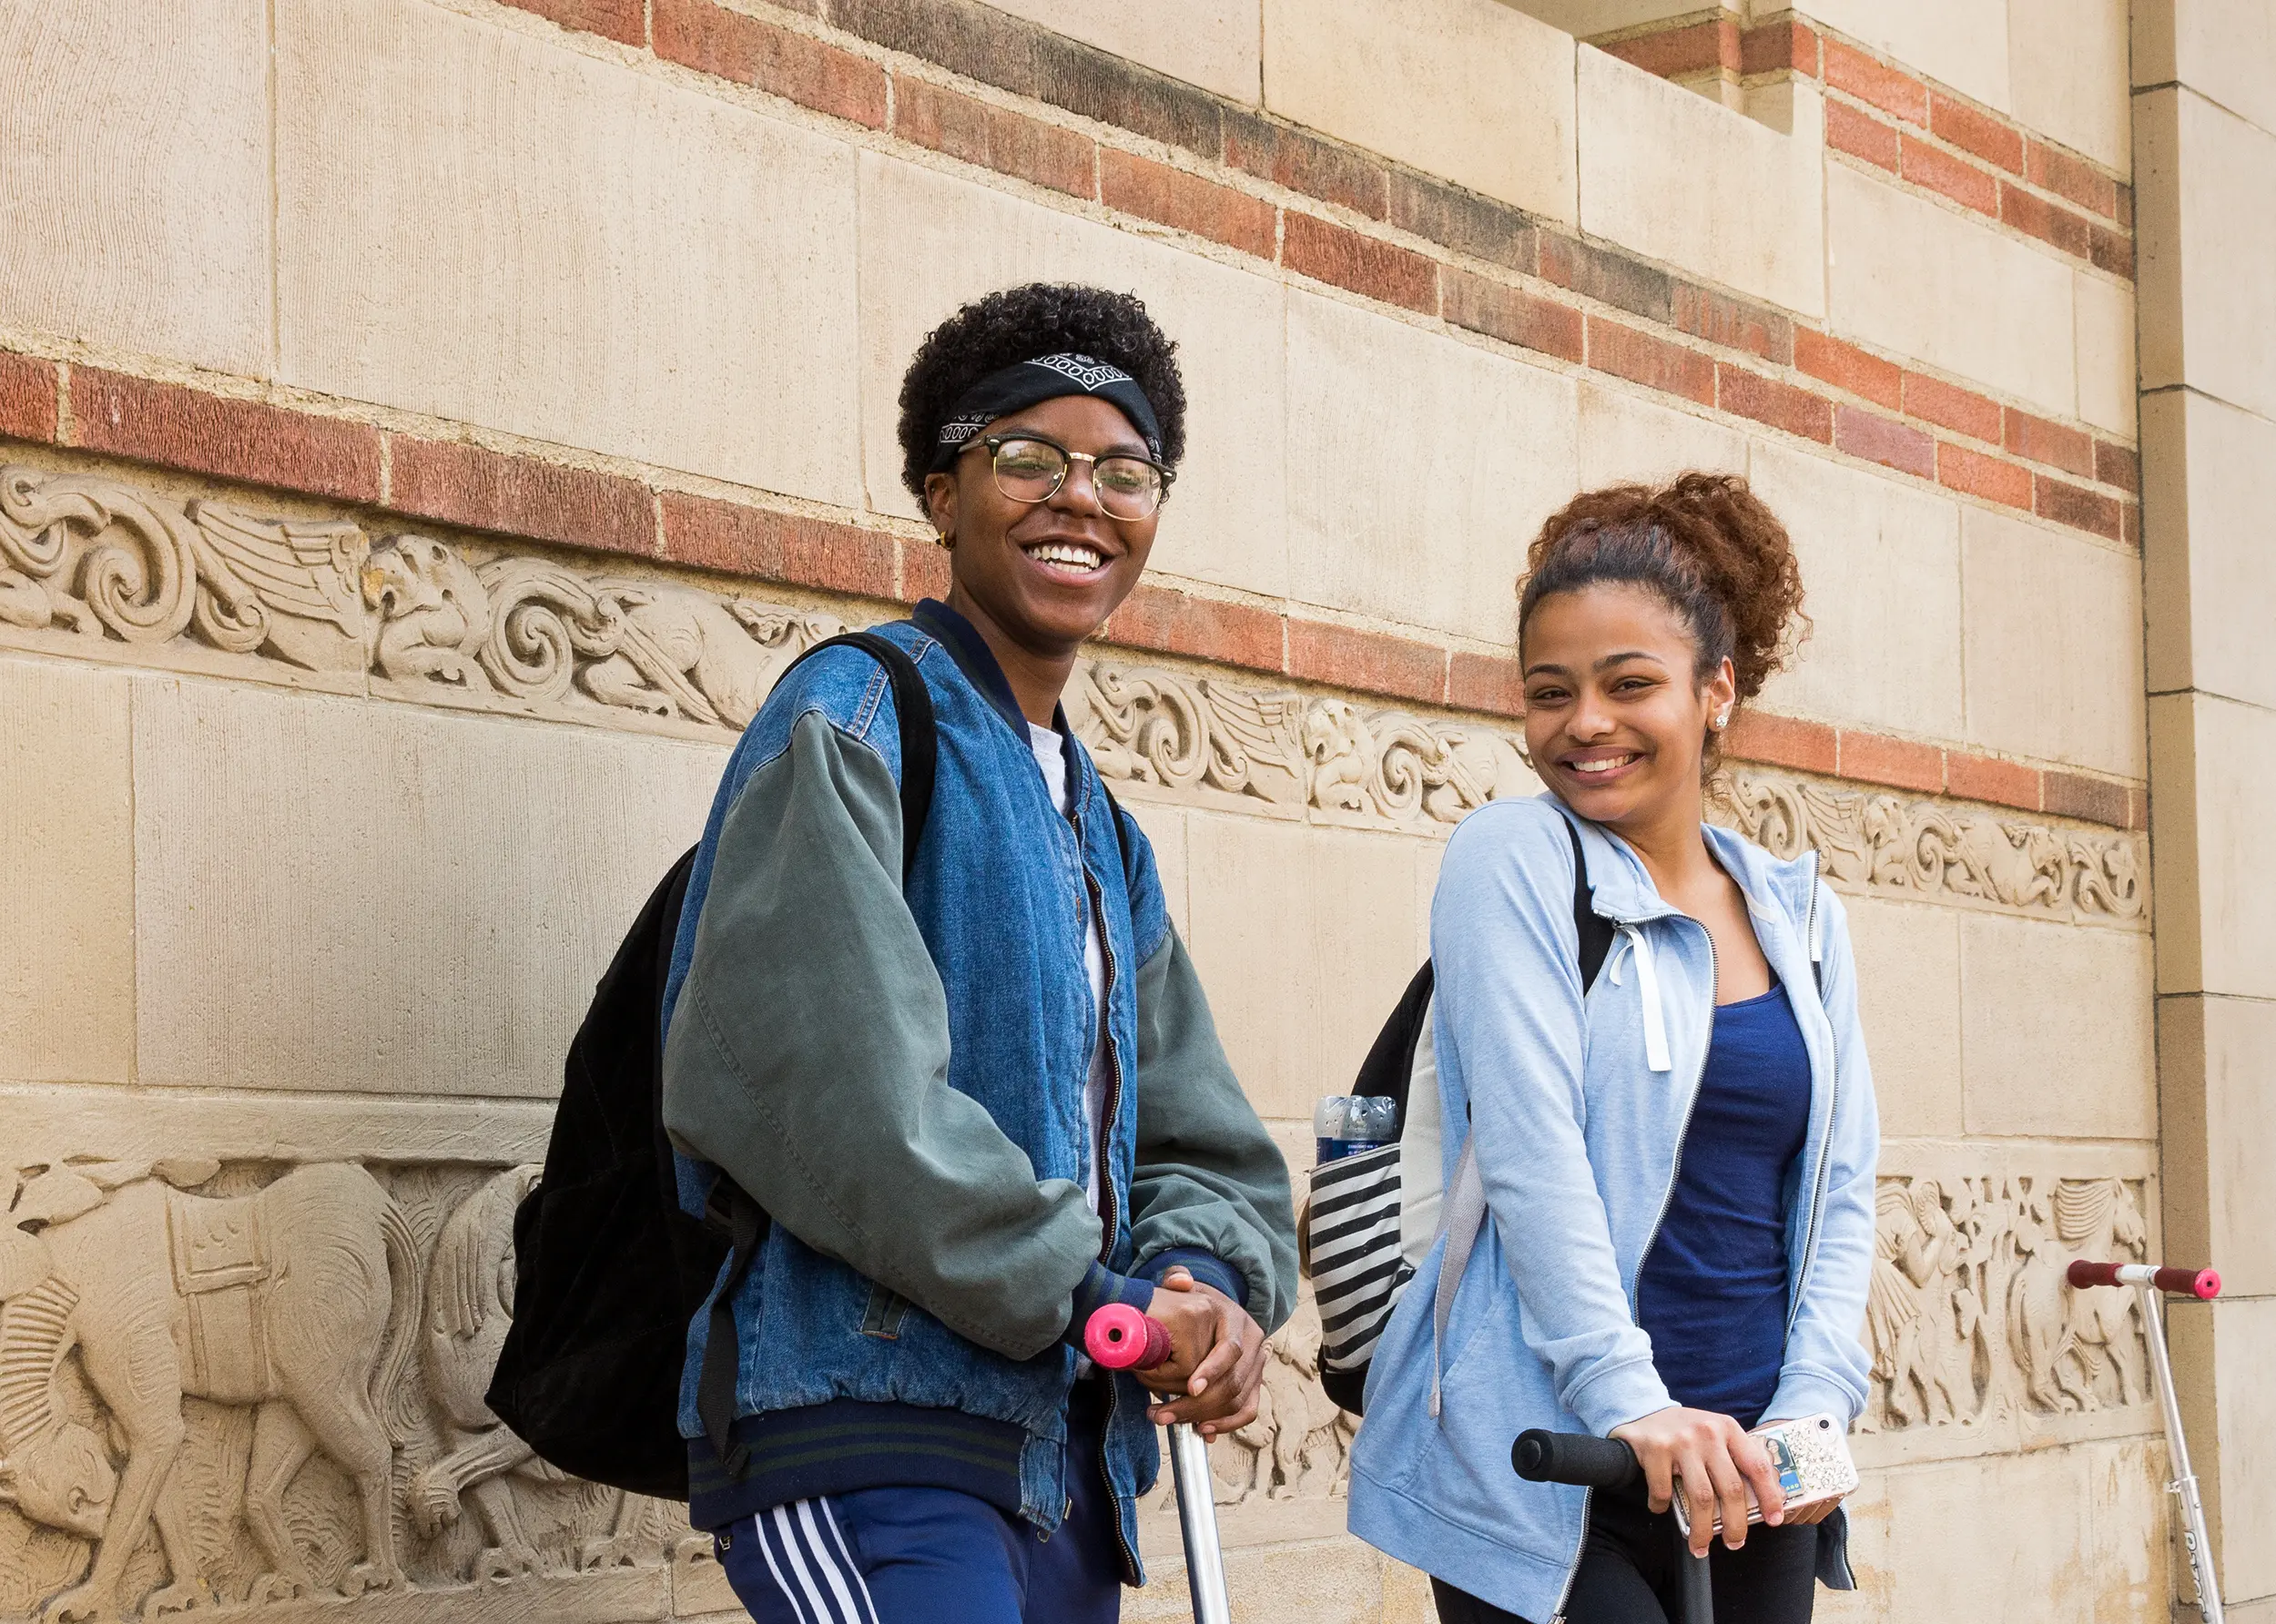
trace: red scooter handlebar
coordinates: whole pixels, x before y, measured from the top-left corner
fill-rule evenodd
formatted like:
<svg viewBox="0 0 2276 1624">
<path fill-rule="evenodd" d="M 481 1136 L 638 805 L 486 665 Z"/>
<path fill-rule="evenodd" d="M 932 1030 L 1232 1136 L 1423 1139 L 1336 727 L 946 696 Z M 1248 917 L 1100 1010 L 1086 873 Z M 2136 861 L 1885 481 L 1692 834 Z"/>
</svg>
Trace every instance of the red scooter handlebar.
<svg viewBox="0 0 2276 1624">
<path fill-rule="evenodd" d="M 1122 1304 L 1111 1304 L 1093 1312 L 1084 1328 L 1084 1349 L 1094 1363 L 1109 1370 L 1149 1370 L 1169 1360 L 1173 1347 L 1166 1327 L 1132 1305 Z"/>
<path fill-rule="evenodd" d="M 2094 1263 L 2079 1259 L 2069 1265 L 2067 1277 L 2073 1288 L 2147 1284 L 2160 1292 L 2191 1296 L 2204 1301 L 2219 1296 L 2221 1283 L 2217 1271 L 2136 1264 Z"/>
</svg>

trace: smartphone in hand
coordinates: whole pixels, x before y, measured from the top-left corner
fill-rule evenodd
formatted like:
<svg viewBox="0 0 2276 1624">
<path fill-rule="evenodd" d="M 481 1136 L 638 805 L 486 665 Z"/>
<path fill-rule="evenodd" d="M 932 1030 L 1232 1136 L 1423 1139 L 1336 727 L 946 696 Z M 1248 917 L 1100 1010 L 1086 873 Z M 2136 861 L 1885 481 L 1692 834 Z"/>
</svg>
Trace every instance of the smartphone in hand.
<svg viewBox="0 0 2276 1624">
<path fill-rule="evenodd" d="M 1859 1475 L 1848 1451 L 1844 1429 L 1831 1415 L 1821 1414 L 1760 1426 L 1750 1435 L 1763 1443 L 1777 1473 L 1788 1512 L 1852 1493 L 1859 1485 Z M 1673 1511 L 1687 1538 L 1690 1530 L 1685 1498 L 1679 1493 L 1673 1498 Z M 1751 1484 L 1747 1488 L 1750 1526 L 1762 1521 L 1762 1513 Z M 1716 1517 L 1714 1532 L 1722 1532 L 1721 1516 Z"/>
</svg>

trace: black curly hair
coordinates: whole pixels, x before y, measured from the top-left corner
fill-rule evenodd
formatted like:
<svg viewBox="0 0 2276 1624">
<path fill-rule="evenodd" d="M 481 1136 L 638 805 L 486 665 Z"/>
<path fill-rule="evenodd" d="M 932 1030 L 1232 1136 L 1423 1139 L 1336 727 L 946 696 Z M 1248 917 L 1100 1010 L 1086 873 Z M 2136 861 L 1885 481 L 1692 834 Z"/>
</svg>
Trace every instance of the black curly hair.
<svg viewBox="0 0 2276 1624">
<path fill-rule="evenodd" d="M 993 292 L 960 308 L 927 336 L 909 366 L 899 394 L 899 437 L 904 458 L 903 481 L 920 503 L 940 428 L 958 399 L 975 383 L 999 370 L 1038 357 L 1064 351 L 1083 354 L 1117 365 L 1132 375 L 1153 405 L 1161 431 L 1163 461 L 1174 468 L 1184 448 L 1185 398 L 1174 342 L 1163 334 L 1136 296 L 1078 284 L 1032 283 Z"/>
</svg>

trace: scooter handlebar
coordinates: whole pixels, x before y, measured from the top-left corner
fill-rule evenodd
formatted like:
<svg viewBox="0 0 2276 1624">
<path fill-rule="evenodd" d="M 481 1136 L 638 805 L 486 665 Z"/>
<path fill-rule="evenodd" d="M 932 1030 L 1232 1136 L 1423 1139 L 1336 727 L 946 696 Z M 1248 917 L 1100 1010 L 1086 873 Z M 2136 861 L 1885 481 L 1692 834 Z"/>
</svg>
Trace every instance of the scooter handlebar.
<svg viewBox="0 0 2276 1624">
<path fill-rule="evenodd" d="M 1166 1326 L 1127 1304 L 1110 1304 L 1093 1312 L 1084 1327 L 1084 1349 L 1093 1362 L 1102 1367 L 1112 1370 L 1147 1370 L 1168 1361 L 1173 1347 Z"/>
<path fill-rule="evenodd" d="M 1557 1483 L 1615 1491 L 1625 1489 L 1641 1480 L 1641 1467 L 1631 1446 L 1621 1441 L 1582 1434 L 1561 1434 L 1536 1428 L 1522 1433 L 1512 1446 L 1512 1467 L 1519 1476 L 1530 1481 Z"/>
<path fill-rule="evenodd" d="M 2147 1284 L 2160 1292 L 2209 1300 L 2218 1297 L 2222 1282 L 2215 1270 L 2134 1264 L 2095 1263 L 2080 1259 L 2068 1265 L 2068 1280 L 2074 1288 Z"/>
</svg>

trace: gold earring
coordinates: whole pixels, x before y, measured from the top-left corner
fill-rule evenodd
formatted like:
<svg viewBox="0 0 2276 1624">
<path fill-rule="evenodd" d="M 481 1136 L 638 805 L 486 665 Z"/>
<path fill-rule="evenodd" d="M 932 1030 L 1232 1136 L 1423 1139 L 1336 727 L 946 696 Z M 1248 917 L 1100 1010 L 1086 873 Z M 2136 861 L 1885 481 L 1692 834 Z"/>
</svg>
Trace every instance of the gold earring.
<svg viewBox="0 0 2276 1624">
<path fill-rule="evenodd" d="M 943 531 L 936 533 L 936 543 L 944 550 L 952 550 L 953 544 L 952 537 L 947 533 Z"/>
</svg>

